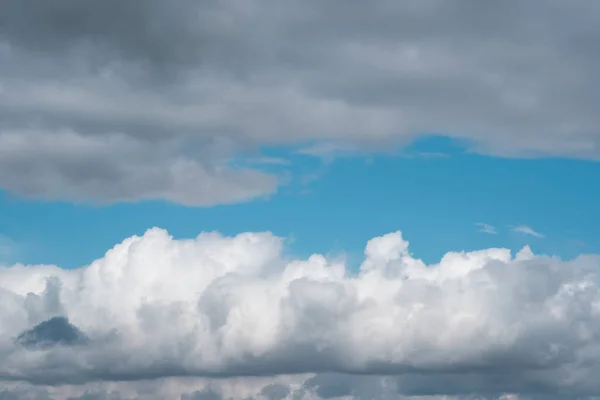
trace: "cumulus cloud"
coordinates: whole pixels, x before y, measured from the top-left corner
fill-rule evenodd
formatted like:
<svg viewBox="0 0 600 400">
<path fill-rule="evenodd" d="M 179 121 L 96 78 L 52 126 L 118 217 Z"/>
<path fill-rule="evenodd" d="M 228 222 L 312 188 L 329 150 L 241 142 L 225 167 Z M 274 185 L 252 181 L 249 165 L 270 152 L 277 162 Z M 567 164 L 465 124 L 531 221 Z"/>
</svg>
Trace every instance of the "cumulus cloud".
<svg viewBox="0 0 600 400">
<path fill-rule="evenodd" d="M 203 398 L 252 383 L 254 394 L 227 394 L 226 398 L 303 398 L 296 389 L 321 398 L 396 398 L 400 396 L 468 395 L 473 392 L 492 397 L 507 394 L 580 396 L 599 392 L 600 352 L 600 256 L 582 256 L 569 261 L 533 254 L 528 246 L 513 256 L 507 248 L 448 253 L 437 264 L 427 265 L 410 254 L 408 243 L 399 231 L 368 241 L 364 260 L 357 271 L 347 267 L 341 259 L 316 254 L 306 259 L 289 259 L 282 247 L 282 239 L 267 233 L 245 233 L 229 238 L 216 233 L 204 233 L 193 239 L 175 240 L 164 230 L 153 228 L 140 237 L 129 237 L 90 265 L 68 271 L 51 265 L 15 266 L 0 269 L 0 380 L 16 387 L 55 387 L 110 391 L 110 382 L 121 382 L 119 393 L 134 384 L 152 393 L 158 390 L 143 386 L 170 379 L 205 382 L 187 398 Z M 215 381 L 230 388 L 215 389 Z"/>
<path fill-rule="evenodd" d="M 545 236 L 544 235 L 538 232 L 537 232 L 530 227 L 525 225 L 520 225 L 513 228 L 514 233 L 515 232 L 522 233 L 539 238 L 543 238 Z"/>
<path fill-rule="evenodd" d="M 154 197 L 196 206 L 238 201 L 272 193 L 281 181 L 279 174 L 256 167 L 240 169 L 229 161 L 265 146 L 301 146 L 308 152 L 324 148 L 370 151 L 410 142 L 417 134 L 440 133 L 468 142 L 472 150 L 506 156 L 556 155 L 597 159 L 600 154 L 598 54 L 595 45 L 600 40 L 599 3 L 584 0 L 544 2 L 543 12 L 538 4 L 511 0 L 484 6 L 475 1 L 453 2 L 426 0 L 399 2 L 390 0 L 358 1 L 276 0 L 221 1 L 183 0 L 175 3 L 156 0 L 133 1 L 107 0 L 4 0 L 0 17 L 0 172 L 0 187 L 21 195 L 93 202 L 132 201 Z"/>
</svg>

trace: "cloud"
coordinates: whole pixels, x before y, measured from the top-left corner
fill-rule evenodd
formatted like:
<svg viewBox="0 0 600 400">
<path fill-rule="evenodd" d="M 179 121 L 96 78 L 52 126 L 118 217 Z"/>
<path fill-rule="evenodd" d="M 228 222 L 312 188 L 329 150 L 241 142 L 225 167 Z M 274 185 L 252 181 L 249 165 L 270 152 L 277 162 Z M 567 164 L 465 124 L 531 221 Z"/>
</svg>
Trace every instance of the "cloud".
<svg viewBox="0 0 600 400">
<path fill-rule="evenodd" d="M 520 398 L 529 399 L 540 399 L 551 398 L 547 396 L 519 396 L 512 394 L 493 394 L 482 396 L 467 395 L 463 396 L 405 396 L 397 393 L 395 379 L 388 377 L 360 376 L 356 377 L 345 375 L 320 374 L 308 376 L 221 380 L 186 380 L 176 379 L 155 384 L 141 383 L 102 383 L 90 384 L 85 387 L 65 386 L 33 386 L 25 384 L 8 384 L 4 389 L 0 389 L 0 399 L 53 400 L 169 400 L 177 399 L 186 400 L 231 400 L 236 399 L 259 400 L 315 400 L 328 399 L 361 400 L 375 399 L 404 400 L 466 400 L 477 399 L 512 400 Z"/>
<path fill-rule="evenodd" d="M 514 230 L 512 231 L 522 233 L 533 236 L 539 238 L 544 238 L 543 234 L 537 232 L 530 227 L 525 225 L 520 225 L 512 229 Z"/>
<path fill-rule="evenodd" d="M 519 393 L 525 395 L 558 394 L 568 396 L 581 396 L 599 392 L 600 311 L 600 256 L 582 256 L 569 261 L 534 254 L 527 247 L 513 257 L 507 248 L 447 253 L 437 264 L 427 265 L 410 254 L 408 244 L 399 231 L 370 240 L 365 249 L 365 259 L 358 270 L 350 269 L 341 261 L 316 254 L 306 259 L 288 259 L 282 246 L 282 239 L 267 233 L 245 233 L 232 237 L 206 232 L 193 239 L 175 240 L 164 230 L 153 228 L 140 237 L 130 237 L 87 266 L 69 271 L 48 265 L 0 268 L 0 382 L 38 387 L 66 387 L 109 390 L 114 385 L 146 385 L 185 380 L 208 383 L 221 382 L 235 390 L 235 382 L 262 382 L 255 395 L 268 385 L 282 383 L 292 392 L 300 387 L 322 398 L 349 396 L 356 398 L 395 398 L 399 396 L 451 395 Z M 17 338 L 25 336 L 40 339 L 45 346 L 22 346 Z M 279 396 L 286 391 L 280 387 L 265 389 L 263 396 Z M 147 394 L 159 389 L 146 387 Z M 229 396 L 247 398 L 249 394 Z"/>
<path fill-rule="evenodd" d="M 182 204 L 203 206 L 240 201 L 271 193 L 275 190 L 278 182 L 277 177 L 250 168 L 232 168 L 210 162 L 211 145 L 207 144 L 197 155 L 207 154 L 204 161 L 181 157 L 178 150 L 168 149 L 170 144 L 151 144 L 122 135 L 94 135 L 86 137 L 74 132 L 20 131 L 0 134 L 0 165 L 6 166 L 0 170 L 0 181 L 5 189 L 30 197 L 43 197 L 47 199 L 69 199 L 73 201 L 105 204 L 114 201 L 134 201 L 152 198 L 159 198 Z"/>
<path fill-rule="evenodd" d="M 480 229 L 477 231 L 489 234 L 497 234 L 497 232 L 494 226 L 484 223 L 476 223 L 475 225 L 479 227 Z"/>
<path fill-rule="evenodd" d="M 388 150 L 431 132 L 466 141 L 472 151 L 508 156 L 553 155 L 597 159 L 600 154 L 599 117 L 596 111 L 600 86 L 597 72 L 600 59 L 594 45 L 599 41 L 598 3 L 582 0 L 545 2 L 543 14 L 536 4 L 511 0 L 484 7 L 476 2 L 461 2 L 376 0 L 368 2 L 278 0 L 216 1 L 181 0 L 177 4 L 156 0 L 125 2 L 118 0 L 5 0 L 0 18 L 0 172 L 0 187 L 20 195 L 101 203 L 147 199 L 163 199 L 195 206 L 241 201 L 273 193 L 281 182 L 278 173 L 265 171 L 256 166 L 240 169 L 229 164 L 231 159 L 266 146 L 331 146 L 369 151 Z"/>
<path fill-rule="evenodd" d="M 86 336 L 78 329 L 70 323 L 67 318 L 55 316 L 38 324 L 31 329 L 19 335 L 16 340 L 16 343 L 23 346 L 32 348 L 41 347 L 51 347 L 60 345 L 69 346 L 84 344 L 88 341 Z"/>
</svg>

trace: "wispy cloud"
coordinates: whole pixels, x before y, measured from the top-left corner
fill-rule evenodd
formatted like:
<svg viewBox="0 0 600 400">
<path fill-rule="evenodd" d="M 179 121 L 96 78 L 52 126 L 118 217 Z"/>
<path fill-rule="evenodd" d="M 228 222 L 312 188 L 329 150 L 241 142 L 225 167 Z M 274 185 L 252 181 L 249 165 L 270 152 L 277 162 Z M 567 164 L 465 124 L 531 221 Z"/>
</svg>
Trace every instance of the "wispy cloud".
<svg viewBox="0 0 600 400">
<path fill-rule="evenodd" d="M 405 152 L 398 154 L 402 157 L 411 159 L 412 158 L 436 159 L 437 158 L 447 158 L 451 156 L 450 154 L 442 152 Z"/>
<path fill-rule="evenodd" d="M 331 162 L 336 158 L 341 156 L 354 154 L 358 151 L 356 147 L 345 144 L 327 142 L 325 143 L 319 143 L 306 147 L 298 149 L 296 153 L 301 155 L 315 157 Z"/>
<path fill-rule="evenodd" d="M 248 160 L 250 163 L 257 164 L 263 164 L 282 165 L 291 165 L 290 161 L 284 158 L 276 157 L 268 157 L 264 156 L 266 157 L 261 157 L 255 158 Z"/>
<path fill-rule="evenodd" d="M 479 230 L 477 231 L 489 234 L 497 234 L 497 232 L 494 226 L 484 223 L 476 223 L 475 225 L 479 227 Z"/>
<path fill-rule="evenodd" d="M 536 231 L 530 227 L 525 225 L 520 225 L 513 228 L 513 232 L 523 233 L 529 235 L 539 238 L 543 238 L 546 237 L 542 234 Z"/>
</svg>

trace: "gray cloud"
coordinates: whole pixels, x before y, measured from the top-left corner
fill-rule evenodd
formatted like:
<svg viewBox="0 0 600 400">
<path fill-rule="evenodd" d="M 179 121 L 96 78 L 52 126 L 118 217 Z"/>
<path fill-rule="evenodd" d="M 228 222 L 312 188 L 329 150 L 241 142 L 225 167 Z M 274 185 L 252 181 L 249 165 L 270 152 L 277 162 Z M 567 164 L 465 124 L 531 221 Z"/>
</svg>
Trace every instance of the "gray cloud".
<svg viewBox="0 0 600 400">
<path fill-rule="evenodd" d="M 275 384 L 270 384 L 262 388 L 260 394 L 267 398 L 269 400 L 282 400 L 286 398 L 290 393 L 290 388 L 287 386 L 282 384 L 274 383 Z"/>
<path fill-rule="evenodd" d="M 60 345 L 66 346 L 81 345 L 86 344 L 88 340 L 84 333 L 80 331 L 77 327 L 69 323 L 68 319 L 63 317 L 53 317 L 36 325 L 32 328 L 19 335 L 16 342 L 20 345 L 31 348 L 47 348 Z"/>
<path fill-rule="evenodd" d="M 169 400 L 173 399 L 188 400 L 234 400 L 238 399 L 253 400 L 322 400 L 326 399 L 353 400 L 488 400 L 511 400 L 522 399 L 531 400 L 594 399 L 594 396 L 576 396 L 557 393 L 528 395 L 522 394 L 511 394 L 504 392 L 491 392 L 487 393 L 473 392 L 457 395 L 450 394 L 436 395 L 417 395 L 403 394 L 403 390 L 393 377 L 340 375 L 336 374 L 322 374 L 307 376 L 279 376 L 257 379 L 219 380 L 166 380 L 157 385 L 150 386 L 143 382 L 127 383 L 101 383 L 78 386 L 36 386 L 25 384 L 9 384 L 3 389 L 0 381 L 0 400 L 24 399 L 39 400 Z M 433 392 L 444 383 L 456 387 L 464 382 L 460 380 L 454 383 L 444 381 L 434 385 L 428 392 Z M 472 388 L 473 380 L 467 388 Z"/>
<path fill-rule="evenodd" d="M 162 1 L 6 0 L 0 22 L 0 186 L 20 195 L 92 202 L 132 201 L 154 197 L 196 206 L 238 201 L 272 193 L 281 179 L 258 169 L 238 169 L 227 160 L 263 146 L 289 146 L 320 142 L 335 147 L 371 149 L 408 142 L 419 134 L 440 133 L 469 142 L 472 150 L 506 156 L 553 155 L 596 159 L 600 155 L 598 54 L 598 3 L 583 0 L 534 2 L 505 1 L 484 6 L 475 1 L 343 1 L 251 0 L 243 2 L 202 0 Z"/>
<path fill-rule="evenodd" d="M 189 394 L 182 395 L 182 400 L 222 400 L 223 396 L 216 391 L 209 388 Z"/>
</svg>

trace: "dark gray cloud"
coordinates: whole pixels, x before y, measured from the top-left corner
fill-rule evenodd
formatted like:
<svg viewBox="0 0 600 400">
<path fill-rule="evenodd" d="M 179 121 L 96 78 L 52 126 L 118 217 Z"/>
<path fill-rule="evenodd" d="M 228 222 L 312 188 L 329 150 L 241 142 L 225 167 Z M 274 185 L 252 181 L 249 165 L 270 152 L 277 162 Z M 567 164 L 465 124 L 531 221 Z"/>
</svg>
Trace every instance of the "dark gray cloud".
<svg viewBox="0 0 600 400">
<path fill-rule="evenodd" d="M 290 393 L 290 388 L 286 385 L 274 383 L 275 384 L 270 384 L 262 388 L 260 394 L 268 400 L 282 400 L 286 398 Z"/>
<path fill-rule="evenodd" d="M 392 143 L 403 144 L 420 134 L 439 133 L 466 140 L 475 151 L 511 156 L 554 155 L 596 159 L 600 154 L 600 121 L 596 111 L 600 103 L 599 4 L 587 0 L 531 2 L 505 1 L 483 6 L 477 1 L 449 2 L 436 0 L 392 1 L 249 0 L 244 2 L 207 0 L 155 1 L 5 0 L 0 21 L 0 187 L 21 195 L 91 202 L 132 201 L 157 197 L 195 206 L 238 201 L 273 193 L 282 178 L 256 169 L 238 169 L 227 160 L 264 146 L 300 145 L 313 141 L 373 149 Z"/>
<path fill-rule="evenodd" d="M 70 323 L 66 317 L 53 317 L 36 325 L 32 328 L 24 332 L 18 336 L 16 342 L 18 344 L 28 348 L 47 348 L 59 345 L 66 346 L 82 345 L 87 344 L 89 340 L 86 335 L 75 326 Z"/>
<path fill-rule="evenodd" d="M 219 393 L 211 388 L 207 388 L 190 394 L 185 394 L 181 396 L 181 400 L 222 400 L 223 398 L 222 394 Z"/>
</svg>

